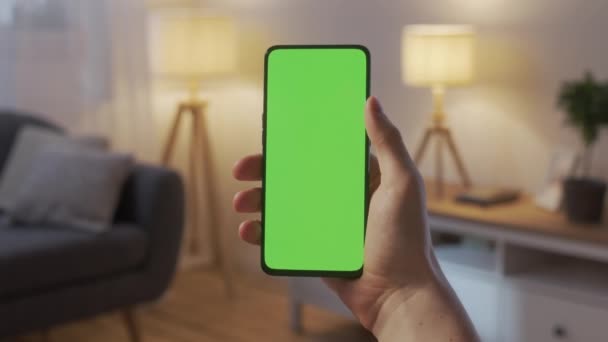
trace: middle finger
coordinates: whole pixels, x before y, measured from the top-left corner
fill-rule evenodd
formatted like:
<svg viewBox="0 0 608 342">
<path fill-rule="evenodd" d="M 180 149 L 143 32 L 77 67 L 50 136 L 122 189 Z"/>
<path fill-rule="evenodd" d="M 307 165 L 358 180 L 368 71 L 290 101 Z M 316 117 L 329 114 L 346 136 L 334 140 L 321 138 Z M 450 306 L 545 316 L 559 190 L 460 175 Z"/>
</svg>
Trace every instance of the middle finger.
<svg viewBox="0 0 608 342">
<path fill-rule="evenodd" d="M 250 213 L 259 212 L 261 211 L 262 189 L 260 188 L 253 188 L 239 192 L 234 196 L 233 200 L 233 204 L 234 208 L 237 212 Z"/>
</svg>

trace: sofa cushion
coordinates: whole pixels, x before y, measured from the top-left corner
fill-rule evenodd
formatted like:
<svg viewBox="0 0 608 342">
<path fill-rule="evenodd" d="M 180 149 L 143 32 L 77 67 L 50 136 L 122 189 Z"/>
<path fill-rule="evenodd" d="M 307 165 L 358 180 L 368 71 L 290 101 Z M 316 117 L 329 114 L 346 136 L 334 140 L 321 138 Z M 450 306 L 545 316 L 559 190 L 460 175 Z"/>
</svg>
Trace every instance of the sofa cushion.
<svg viewBox="0 0 608 342">
<path fill-rule="evenodd" d="M 30 127 L 32 126 L 45 128 L 60 132 L 60 128 L 39 118 L 23 113 L 4 110 L 0 110 L 0 174 L 2 174 L 5 164 L 6 159 L 7 159 L 15 141 L 17 135 L 22 127 Z"/>
<path fill-rule="evenodd" d="M 103 151 L 107 145 L 100 139 L 91 137 L 83 138 L 78 138 L 65 136 L 58 132 L 46 128 L 42 128 L 34 126 L 25 126 L 19 131 L 12 149 L 11 150 L 3 171 L 0 175 L 0 210 L 8 210 L 14 207 L 16 198 L 18 195 L 30 173 L 35 172 L 36 162 L 40 160 L 39 156 L 45 150 L 49 148 L 59 149 L 63 151 L 76 150 L 88 150 Z"/>
<path fill-rule="evenodd" d="M 143 230 L 135 226 L 123 224 L 114 226 L 108 231 L 100 234 L 96 234 L 54 227 L 31 226 L 9 227 L 0 227 L 0 297 L 12 297 L 67 286 L 73 283 L 110 275 L 142 266 L 147 246 L 147 237 Z"/>
<path fill-rule="evenodd" d="M 65 148 L 57 146 L 42 147 L 31 163 L 31 170 L 24 170 L 25 177 L 13 200 L 12 205 L 7 212 L 15 221 L 30 224 L 53 224 L 98 233 L 110 229 L 113 216 L 119 201 L 122 187 L 130 172 L 133 165 L 133 159 L 131 155 L 104 152 L 81 148 Z"/>
</svg>

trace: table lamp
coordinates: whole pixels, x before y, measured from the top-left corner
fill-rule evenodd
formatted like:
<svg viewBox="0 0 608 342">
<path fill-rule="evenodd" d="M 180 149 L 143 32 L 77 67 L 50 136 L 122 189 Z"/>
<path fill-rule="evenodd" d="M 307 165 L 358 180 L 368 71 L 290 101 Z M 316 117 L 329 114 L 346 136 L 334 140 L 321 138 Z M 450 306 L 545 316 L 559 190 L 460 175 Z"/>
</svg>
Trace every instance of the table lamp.
<svg viewBox="0 0 608 342">
<path fill-rule="evenodd" d="M 436 195 L 442 197 L 444 192 L 442 151 L 445 143 L 454 160 L 463 185 L 468 188 L 471 182 L 449 128 L 445 126 L 444 97 L 446 87 L 464 85 L 470 83 L 473 77 L 475 34 L 472 26 L 460 25 L 414 25 L 405 27 L 403 31 L 402 56 L 402 63 L 403 79 L 405 83 L 414 86 L 428 87 L 432 89 L 433 102 L 432 124 L 426 131 L 416 152 L 414 158 L 417 164 L 421 161 L 431 138 L 435 137 L 436 151 Z"/>
<path fill-rule="evenodd" d="M 205 115 L 207 102 L 199 98 L 198 94 L 203 81 L 233 72 L 236 68 L 236 28 L 232 20 L 226 17 L 206 15 L 190 12 L 162 13 L 153 17 L 150 26 L 150 58 L 152 72 L 159 77 L 177 84 L 189 92 L 189 97 L 178 103 L 162 157 L 162 163 L 168 166 L 174 154 L 175 145 L 185 116 L 190 115 L 191 131 L 189 142 L 189 178 L 192 186 L 188 193 L 190 229 L 187 249 L 192 257 L 200 254 L 199 239 L 199 226 L 201 218 L 198 213 L 201 179 L 203 175 L 209 207 L 208 217 L 210 226 L 210 235 L 213 252 L 214 262 L 221 267 L 226 279 L 228 274 L 221 253 L 221 241 L 215 184 Z"/>
</svg>

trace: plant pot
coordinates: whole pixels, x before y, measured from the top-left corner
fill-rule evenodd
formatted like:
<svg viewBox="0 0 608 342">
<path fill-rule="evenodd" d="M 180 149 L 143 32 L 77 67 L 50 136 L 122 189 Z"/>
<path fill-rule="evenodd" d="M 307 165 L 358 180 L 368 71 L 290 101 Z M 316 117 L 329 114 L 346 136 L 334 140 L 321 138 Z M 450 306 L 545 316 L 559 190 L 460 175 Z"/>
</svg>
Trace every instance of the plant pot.
<svg viewBox="0 0 608 342">
<path fill-rule="evenodd" d="M 588 178 L 568 178 L 563 182 L 564 200 L 564 206 L 568 219 L 573 222 L 586 223 L 599 223 L 602 218 L 602 214 L 604 206 L 604 200 L 606 189 L 606 184 L 599 180 Z"/>
</svg>

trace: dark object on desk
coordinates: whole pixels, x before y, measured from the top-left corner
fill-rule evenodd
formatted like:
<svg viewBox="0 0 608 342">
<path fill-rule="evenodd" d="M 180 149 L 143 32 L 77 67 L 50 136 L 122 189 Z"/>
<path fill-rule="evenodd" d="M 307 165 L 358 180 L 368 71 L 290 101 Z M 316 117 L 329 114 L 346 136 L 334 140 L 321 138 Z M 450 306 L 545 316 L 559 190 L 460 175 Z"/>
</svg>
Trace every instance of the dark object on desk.
<svg viewBox="0 0 608 342">
<path fill-rule="evenodd" d="M 494 205 L 512 202 L 519 198 L 520 192 L 516 190 L 489 188 L 474 188 L 457 195 L 455 200 L 458 202 L 479 205 L 477 206 L 488 207 Z"/>
<path fill-rule="evenodd" d="M 606 184 L 600 180 L 588 178 L 568 178 L 563 182 L 564 200 L 564 206 L 568 219 L 573 222 L 588 223 L 599 223 L 602 218 L 602 212 L 604 208 L 604 198 L 606 190 Z"/>
</svg>

